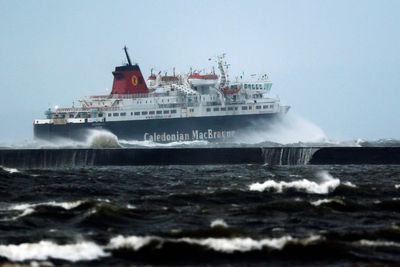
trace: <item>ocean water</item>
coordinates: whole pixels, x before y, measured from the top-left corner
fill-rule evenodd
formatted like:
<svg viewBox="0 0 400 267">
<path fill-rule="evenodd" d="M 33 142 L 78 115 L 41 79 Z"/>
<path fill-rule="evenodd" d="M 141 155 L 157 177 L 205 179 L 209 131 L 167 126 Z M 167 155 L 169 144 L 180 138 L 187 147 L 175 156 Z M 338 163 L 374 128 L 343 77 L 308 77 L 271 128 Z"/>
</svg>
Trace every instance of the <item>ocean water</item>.
<svg viewBox="0 0 400 267">
<path fill-rule="evenodd" d="M 61 169 L 20 169 L 0 168 L 0 263 L 69 266 L 195 265 L 240 266 L 369 266 L 373 264 L 394 265 L 400 263 L 400 166 L 391 165 L 381 166 L 360 165 L 340 166 L 306 166 L 217 165 L 213 166 L 157 166 L 101 167 Z"/>
</svg>

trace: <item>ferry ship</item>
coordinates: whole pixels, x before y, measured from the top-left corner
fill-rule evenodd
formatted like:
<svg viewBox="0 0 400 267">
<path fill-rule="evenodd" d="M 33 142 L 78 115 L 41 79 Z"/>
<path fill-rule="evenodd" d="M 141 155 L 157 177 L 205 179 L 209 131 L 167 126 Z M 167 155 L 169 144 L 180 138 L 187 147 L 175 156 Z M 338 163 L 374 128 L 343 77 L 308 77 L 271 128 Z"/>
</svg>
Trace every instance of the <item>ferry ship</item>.
<svg viewBox="0 0 400 267">
<path fill-rule="evenodd" d="M 225 59 L 225 54 L 216 57 L 215 61 L 219 71 L 219 76 L 213 70 L 209 72 L 192 71 L 183 75 L 174 73 L 170 75 L 155 74 L 151 70 L 151 75 L 145 80 L 138 64 L 132 64 L 126 47 L 124 47 L 127 64 L 116 67 L 112 73 L 114 77 L 111 94 L 105 95 L 93 96 L 82 98 L 77 106 L 64 108 L 58 107 L 50 108 L 45 111 L 46 119 L 34 119 L 34 138 L 44 139 L 67 138 L 79 140 L 85 140 L 90 129 L 99 129 L 106 130 L 116 135 L 119 139 L 144 141 L 165 142 L 204 140 L 211 141 L 232 141 L 243 131 L 249 130 L 256 125 L 268 123 L 274 120 L 281 119 L 283 115 L 287 113 L 290 107 L 281 105 L 279 99 L 269 96 L 272 85 L 266 74 L 247 82 L 239 77 L 231 81 L 228 74 L 228 65 Z"/>
</svg>

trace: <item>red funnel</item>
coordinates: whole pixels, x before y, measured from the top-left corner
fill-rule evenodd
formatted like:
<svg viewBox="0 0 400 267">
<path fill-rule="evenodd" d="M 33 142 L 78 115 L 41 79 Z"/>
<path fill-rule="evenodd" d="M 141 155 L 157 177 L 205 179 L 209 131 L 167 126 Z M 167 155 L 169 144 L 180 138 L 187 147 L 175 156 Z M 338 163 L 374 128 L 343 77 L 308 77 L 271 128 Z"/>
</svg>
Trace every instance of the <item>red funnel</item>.
<svg viewBox="0 0 400 267">
<path fill-rule="evenodd" d="M 123 66 L 116 67 L 115 71 L 113 72 L 114 78 L 112 90 L 111 94 L 131 94 L 148 93 L 148 89 L 140 69 L 137 64 L 132 65 L 130 58 L 127 51 L 127 47 L 125 45 L 124 49 L 126 57 L 127 57 L 128 63 L 127 65 Z"/>
<path fill-rule="evenodd" d="M 140 69 L 136 63 L 135 65 L 130 65 L 117 67 L 113 73 L 114 77 L 113 85 L 111 94 L 129 94 L 148 93 L 148 89 Z"/>
</svg>

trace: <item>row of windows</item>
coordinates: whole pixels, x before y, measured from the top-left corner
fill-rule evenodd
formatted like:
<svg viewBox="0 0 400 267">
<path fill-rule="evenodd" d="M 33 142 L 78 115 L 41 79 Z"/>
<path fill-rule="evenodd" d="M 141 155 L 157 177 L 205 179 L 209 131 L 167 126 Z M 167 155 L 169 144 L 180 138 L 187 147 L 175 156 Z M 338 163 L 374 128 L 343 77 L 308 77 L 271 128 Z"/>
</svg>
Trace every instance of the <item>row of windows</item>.
<svg viewBox="0 0 400 267">
<path fill-rule="evenodd" d="M 147 115 L 151 115 L 172 114 L 176 114 L 177 110 L 173 109 L 175 110 L 165 110 L 149 111 L 135 112 L 131 112 L 131 116 Z M 218 108 L 220 107 L 215 107 L 214 106 L 213 111 L 227 111 L 225 110 L 231 111 L 235 110 L 236 112 L 238 109 L 238 107 L 224 107 Z M 275 106 L 272 104 L 270 105 L 262 105 L 264 106 L 259 105 L 255 106 L 255 109 L 259 110 L 261 109 L 265 109 L 272 108 Z M 115 117 L 122 116 L 126 116 L 126 112 L 116 113 L 118 112 L 114 113 L 108 113 L 108 117 L 114 116 Z M 253 106 L 243 106 L 242 105 L 241 110 L 252 110 Z M 211 112 L 211 108 L 207 108 L 206 110 L 207 112 Z M 193 110 L 195 109 L 190 109 L 191 112 L 195 111 Z"/>
<path fill-rule="evenodd" d="M 229 108 L 224 107 L 220 108 L 217 107 L 213 108 L 213 111 L 224 111 L 228 110 L 229 111 L 238 110 L 238 107 L 227 107 Z M 211 111 L 211 108 L 207 108 L 206 111 L 209 112 Z"/>
<path fill-rule="evenodd" d="M 137 104 L 147 103 L 145 104 L 150 103 L 151 105 L 152 101 L 151 100 L 147 101 L 149 100 L 144 101 L 140 100 L 142 101 L 136 101 L 136 105 Z M 170 102 L 170 100 L 172 101 L 173 99 L 167 99 L 166 98 L 167 102 Z M 161 99 L 161 102 L 164 103 L 164 99 Z M 195 97 L 195 100 L 197 100 L 197 97 Z"/>
<path fill-rule="evenodd" d="M 244 84 L 244 88 L 247 89 L 263 89 L 263 85 L 261 84 Z"/>
<path fill-rule="evenodd" d="M 130 116 L 149 115 L 153 115 L 158 114 L 156 115 L 167 114 L 176 114 L 177 112 L 177 110 L 162 110 L 164 111 L 159 110 L 157 111 L 149 111 L 135 112 L 131 112 Z M 114 116 L 115 117 L 122 116 L 126 116 L 126 112 L 121 112 L 123 113 L 108 113 L 108 117 Z"/>
<path fill-rule="evenodd" d="M 272 104 L 270 105 L 263 105 L 262 108 L 265 109 L 272 108 L 275 106 Z M 248 106 L 242 106 L 242 110 L 252 110 L 252 106 L 246 107 Z M 261 108 L 260 104 L 259 106 L 258 104 L 255 108 L 258 110 L 262 109 Z"/>
<path fill-rule="evenodd" d="M 228 110 L 229 111 L 238 110 L 238 107 L 227 107 L 229 108 L 224 107 L 220 108 L 217 107 L 213 108 L 213 111 L 224 111 Z M 260 106 L 262 105 L 257 105 L 255 108 L 258 110 L 262 109 L 261 108 L 265 109 L 272 108 L 275 106 L 272 104 L 270 105 L 266 105 Z M 242 106 L 241 109 L 244 110 L 252 110 L 252 106 Z M 211 108 L 207 108 L 206 111 L 209 112 L 211 111 Z"/>
</svg>

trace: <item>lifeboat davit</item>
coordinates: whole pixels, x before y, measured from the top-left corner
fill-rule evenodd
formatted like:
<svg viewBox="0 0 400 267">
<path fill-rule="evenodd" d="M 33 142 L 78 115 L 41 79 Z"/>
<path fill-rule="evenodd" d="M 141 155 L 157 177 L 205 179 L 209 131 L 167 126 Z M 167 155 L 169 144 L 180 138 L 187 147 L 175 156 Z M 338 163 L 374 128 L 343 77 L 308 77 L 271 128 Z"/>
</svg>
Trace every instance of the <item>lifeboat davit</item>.
<svg viewBox="0 0 400 267">
<path fill-rule="evenodd" d="M 188 76 L 188 81 L 194 86 L 214 85 L 216 84 L 218 80 L 218 76 L 214 74 L 207 74 L 193 73 Z"/>
</svg>

